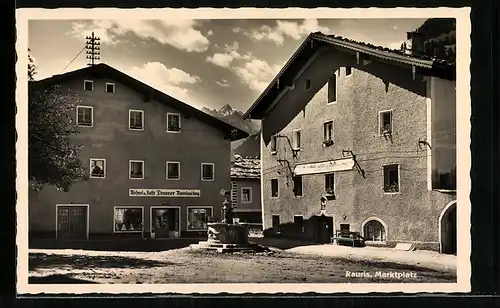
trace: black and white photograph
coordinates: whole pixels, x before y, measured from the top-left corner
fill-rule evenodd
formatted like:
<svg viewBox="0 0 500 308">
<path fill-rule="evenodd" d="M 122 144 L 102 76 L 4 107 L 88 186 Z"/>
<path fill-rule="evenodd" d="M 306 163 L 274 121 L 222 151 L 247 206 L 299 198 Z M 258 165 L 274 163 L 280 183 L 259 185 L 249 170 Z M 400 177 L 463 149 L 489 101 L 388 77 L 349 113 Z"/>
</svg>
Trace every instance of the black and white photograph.
<svg viewBox="0 0 500 308">
<path fill-rule="evenodd" d="M 470 21 L 468 8 L 398 9 L 187 9 L 122 10 L 109 9 L 19 9 L 17 13 L 17 172 L 17 289 L 19 294 L 58 293 L 263 293 L 470 292 L 470 269 Z"/>
</svg>

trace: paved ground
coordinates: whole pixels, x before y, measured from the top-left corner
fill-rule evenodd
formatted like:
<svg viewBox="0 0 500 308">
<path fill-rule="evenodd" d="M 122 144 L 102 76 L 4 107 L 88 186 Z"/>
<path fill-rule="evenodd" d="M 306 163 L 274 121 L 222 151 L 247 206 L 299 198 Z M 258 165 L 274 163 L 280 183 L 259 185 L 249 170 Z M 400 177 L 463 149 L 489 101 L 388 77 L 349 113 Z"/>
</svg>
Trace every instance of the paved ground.
<svg viewBox="0 0 500 308">
<path fill-rule="evenodd" d="M 288 250 L 274 249 L 270 252 L 247 254 L 222 254 L 185 248 L 159 252 L 123 252 L 77 250 L 30 249 L 29 274 L 31 283 L 229 283 L 233 282 L 246 283 L 296 283 L 383 282 L 409 283 L 418 282 L 456 282 L 456 272 L 451 266 L 427 263 L 413 260 L 418 265 L 395 263 L 388 250 L 383 252 L 378 248 L 362 248 L 352 253 L 356 248 L 328 245 L 315 245 L 299 246 L 289 243 Z M 362 249 L 370 256 L 361 258 Z M 418 259 L 427 261 L 428 256 Z M 410 252 L 416 256 L 420 252 Z M 442 261 L 447 258 L 437 258 Z"/>
</svg>

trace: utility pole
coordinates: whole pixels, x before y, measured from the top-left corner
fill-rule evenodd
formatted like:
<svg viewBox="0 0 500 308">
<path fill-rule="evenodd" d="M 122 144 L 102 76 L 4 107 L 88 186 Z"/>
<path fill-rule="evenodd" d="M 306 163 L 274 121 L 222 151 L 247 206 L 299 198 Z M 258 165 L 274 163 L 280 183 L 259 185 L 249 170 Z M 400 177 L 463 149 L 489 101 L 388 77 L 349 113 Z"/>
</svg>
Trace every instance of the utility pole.
<svg viewBox="0 0 500 308">
<path fill-rule="evenodd" d="M 85 58 L 89 59 L 89 63 L 88 64 L 89 66 L 93 66 L 95 64 L 95 60 L 100 60 L 100 38 L 94 36 L 94 32 L 92 32 L 92 35 L 85 38 L 87 39 L 86 46 L 87 52 L 87 57 Z"/>
</svg>

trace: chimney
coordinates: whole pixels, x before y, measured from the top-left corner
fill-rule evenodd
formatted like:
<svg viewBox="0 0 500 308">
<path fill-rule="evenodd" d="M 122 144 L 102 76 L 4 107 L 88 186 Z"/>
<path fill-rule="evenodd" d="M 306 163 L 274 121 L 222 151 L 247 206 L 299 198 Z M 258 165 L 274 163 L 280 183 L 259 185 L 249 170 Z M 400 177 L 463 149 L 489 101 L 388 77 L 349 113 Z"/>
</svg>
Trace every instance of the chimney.
<svg viewBox="0 0 500 308">
<path fill-rule="evenodd" d="M 405 46 L 404 52 L 408 54 L 413 54 L 417 55 L 421 54 L 425 54 L 425 39 L 424 35 L 416 32 L 407 32 L 407 39 L 405 43 L 404 44 L 404 48 Z"/>
</svg>

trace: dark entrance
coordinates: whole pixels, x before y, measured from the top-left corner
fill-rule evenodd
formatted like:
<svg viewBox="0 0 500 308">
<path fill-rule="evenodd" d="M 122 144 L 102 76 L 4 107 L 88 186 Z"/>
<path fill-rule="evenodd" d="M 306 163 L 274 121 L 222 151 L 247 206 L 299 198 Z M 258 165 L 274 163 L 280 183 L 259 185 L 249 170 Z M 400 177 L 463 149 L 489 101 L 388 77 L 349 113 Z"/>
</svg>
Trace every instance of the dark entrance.
<svg viewBox="0 0 500 308">
<path fill-rule="evenodd" d="M 448 254 L 457 254 L 457 230 L 456 219 L 457 215 L 456 210 L 456 203 L 455 203 L 449 207 L 443 215 L 441 219 L 441 252 Z"/>
<path fill-rule="evenodd" d="M 180 236 L 179 223 L 179 208 L 175 207 L 155 207 L 151 209 L 151 220 L 152 224 L 151 229 L 151 238 L 175 238 Z"/>
<path fill-rule="evenodd" d="M 333 236 L 333 217 L 329 216 L 322 215 L 320 216 L 315 216 L 311 217 L 311 220 L 316 227 L 315 228 L 314 237 L 314 241 L 320 243 L 330 243 Z"/>
<path fill-rule="evenodd" d="M 74 240 L 87 239 L 87 214 L 88 208 L 85 206 L 57 206 L 57 238 L 65 240 Z"/>
</svg>

